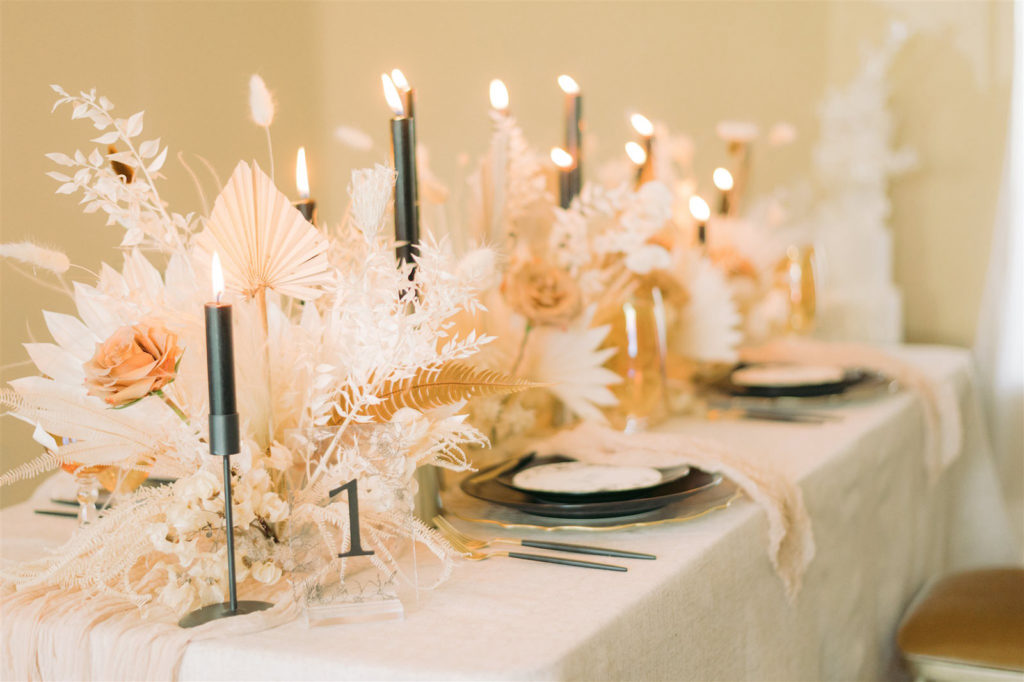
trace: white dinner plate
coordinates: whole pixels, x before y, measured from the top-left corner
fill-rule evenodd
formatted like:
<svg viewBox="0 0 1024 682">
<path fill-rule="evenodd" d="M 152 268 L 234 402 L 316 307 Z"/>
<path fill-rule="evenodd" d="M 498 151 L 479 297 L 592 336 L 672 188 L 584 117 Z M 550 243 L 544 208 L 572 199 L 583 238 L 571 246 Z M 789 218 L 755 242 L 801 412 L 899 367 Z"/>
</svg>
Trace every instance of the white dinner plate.
<svg viewBox="0 0 1024 682">
<path fill-rule="evenodd" d="M 732 383 L 737 386 L 755 388 L 773 388 L 818 386 L 843 382 L 847 374 L 843 367 L 827 365 L 773 364 L 765 364 L 740 368 L 732 373 L 731 378 Z"/>
<path fill-rule="evenodd" d="M 649 467 L 598 465 L 573 461 L 548 464 L 528 468 L 515 475 L 512 482 L 516 488 L 528 491 L 556 493 L 581 494 L 638 490 L 655 486 L 664 482 L 663 473 L 657 469 Z"/>
</svg>

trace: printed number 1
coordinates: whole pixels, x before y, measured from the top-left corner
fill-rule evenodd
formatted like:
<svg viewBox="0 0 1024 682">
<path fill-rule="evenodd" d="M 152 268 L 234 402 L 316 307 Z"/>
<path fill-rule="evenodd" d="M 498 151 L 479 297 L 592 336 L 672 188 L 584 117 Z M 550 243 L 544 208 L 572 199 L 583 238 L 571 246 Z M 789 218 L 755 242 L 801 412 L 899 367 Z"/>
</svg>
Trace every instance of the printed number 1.
<svg viewBox="0 0 1024 682">
<path fill-rule="evenodd" d="M 337 494 L 343 491 L 348 491 L 348 503 L 350 522 L 350 550 L 346 552 L 339 554 L 338 557 L 342 558 L 373 555 L 374 551 L 367 551 L 362 548 L 361 543 L 359 520 L 358 502 L 357 479 L 353 479 L 347 483 L 333 490 L 329 494 L 329 498 L 333 498 Z"/>
</svg>

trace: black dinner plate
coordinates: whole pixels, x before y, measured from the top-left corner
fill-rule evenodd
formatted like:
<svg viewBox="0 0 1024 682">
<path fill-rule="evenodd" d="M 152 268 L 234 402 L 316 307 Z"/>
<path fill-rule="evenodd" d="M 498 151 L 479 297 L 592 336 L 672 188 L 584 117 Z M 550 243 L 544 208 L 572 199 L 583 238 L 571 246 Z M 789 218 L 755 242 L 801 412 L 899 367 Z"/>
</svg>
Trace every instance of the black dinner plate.
<svg viewBox="0 0 1024 682">
<path fill-rule="evenodd" d="M 731 374 L 718 384 L 718 388 L 729 395 L 755 397 L 815 397 L 841 394 L 847 390 L 875 376 L 872 372 L 861 369 L 854 368 L 846 370 L 843 379 L 839 381 L 795 386 L 743 386 L 735 384 L 731 381 Z M 740 365 L 736 369 L 742 369 L 751 365 Z"/>
<path fill-rule="evenodd" d="M 615 499 L 605 499 L 597 501 L 559 500 L 541 497 L 534 493 L 511 487 L 498 478 L 511 476 L 530 465 L 558 461 L 569 461 L 566 457 L 554 461 L 550 457 L 538 458 L 532 453 L 523 457 L 507 461 L 470 475 L 461 482 L 461 488 L 466 494 L 482 500 L 537 516 L 573 519 L 592 519 L 636 515 L 657 509 L 717 485 L 721 480 L 721 474 L 710 473 L 694 468 L 685 476 L 650 488 L 632 491 L 617 491 L 601 495 L 610 495 Z"/>
</svg>

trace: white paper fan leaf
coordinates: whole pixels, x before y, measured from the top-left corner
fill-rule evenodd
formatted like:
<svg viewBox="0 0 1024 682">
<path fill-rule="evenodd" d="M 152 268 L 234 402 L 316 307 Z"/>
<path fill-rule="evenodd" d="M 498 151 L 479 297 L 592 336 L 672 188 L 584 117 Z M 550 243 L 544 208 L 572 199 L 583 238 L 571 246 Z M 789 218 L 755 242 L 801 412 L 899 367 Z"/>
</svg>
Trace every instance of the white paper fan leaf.
<svg viewBox="0 0 1024 682">
<path fill-rule="evenodd" d="M 567 408 L 582 419 L 605 423 L 605 418 L 600 408 L 615 405 L 618 401 L 608 387 L 622 381 L 620 376 L 603 365 L 614 352 L 614 348 L 600 348 L 610 329 L 609 325 L 590 327 L 595 310 L 592 306 L 565 329 L 550 327 L 539 327 L 533 331 L 527 345 L 528 358 L 523 364 L 529 368 L 523 374 L 533 380 L 550 384 L 549 390 L 561 400 Z"/>
<path fill-rule="evenodd" d="M 737 348 L 742 338 L 739 327 L 741 320 L 725 274 L 707 259 L 695 252 L 688 252 L 684 258 L 683 278 L 689 300 L 681 312 L 675 350 L 685 357 L 701 361 L 734 362 L 737 358 Z"/>
<path fill-rule="evenodd" d="M 257 165 L 240 162 L 216 200 L 205 230 L 197 237 L 198 246 L 209 253 L 218 252 L 222 263 L 227 287 L 250 297 L 263 289 L 270 289 L 280 294 L 309 300 L 321 295 L 321 287 L 331 282 L 327 256 L 328 242 L 320 231 L 307 221 Z"/>
</svg>

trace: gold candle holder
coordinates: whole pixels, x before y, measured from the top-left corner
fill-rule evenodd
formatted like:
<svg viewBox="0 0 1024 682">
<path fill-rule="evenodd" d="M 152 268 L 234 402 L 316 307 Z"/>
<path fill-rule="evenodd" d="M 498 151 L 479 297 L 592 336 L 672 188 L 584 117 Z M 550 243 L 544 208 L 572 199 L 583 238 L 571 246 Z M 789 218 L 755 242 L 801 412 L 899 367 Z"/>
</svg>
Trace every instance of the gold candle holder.
<svg viewBox="0 0 1024 682">
<path fill-rule="evenodd" d="M 606 321 L 612 326 L 607 342 L 618 350 L 608 361 L 607 367 L 622 377 L 622 382 L 610 387 L 618 400 L 617 405 L 606 412 L 612 427 L 628 432 L 641 431 L 665 419 L 668 413 L 667 348 L 667 329 L 666 310 L 663 291 L 656 283 L 642 282 L 615 310 Z"/>
<path fill-rule="evenodd" d="M 793 246 L 787 248 L 786 255 L 777 268 L 777 285 L 784 291 L 788 304 L 788 311 L 786 323 L 786 331 L 795 334 L 810 334 L 814 328 L 816 308 L 816 293 L 814 255 L 813 246 Z"/>
</svg>

